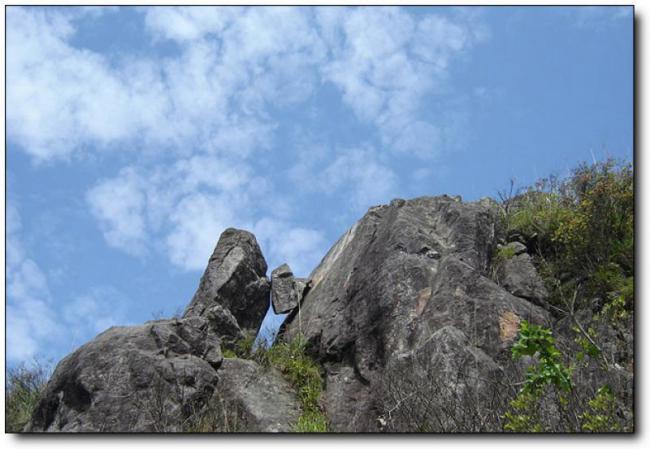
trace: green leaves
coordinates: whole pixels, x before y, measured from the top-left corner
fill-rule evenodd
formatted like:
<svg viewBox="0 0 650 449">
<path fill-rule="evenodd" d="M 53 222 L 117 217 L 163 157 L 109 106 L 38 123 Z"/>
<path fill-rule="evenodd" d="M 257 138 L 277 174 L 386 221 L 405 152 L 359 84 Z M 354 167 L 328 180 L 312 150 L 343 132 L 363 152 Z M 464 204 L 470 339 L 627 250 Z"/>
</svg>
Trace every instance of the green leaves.
<svg viewBox="0 0 650 449">
<path fill-rule="evenodd" d="M 555 285 L 558 279 L 564 284 L 569 280 L 577 280 L 581 287 L 581 298 L 585 301 L 579 306 L 588 306 L 593 297 L 612 299 L 634 273 L 634 175 L 632 165 L 611 160 L 590 165 L 582 164 L 566 179 L 552 177 L 541 180 L 514 199 L 511 207 L 507 209 L 505 220 L 509 234 L 519 235 L 537 250 L 538 262 L 549 285 Z M 562 287 L 552 292 L 553 300 L 558 303 L 563 295 Z M 631 300 L 624 305 L 628 311 L 632 309 Z"/>
<path fill-rule="evenodd" d="M 617 432 L 622 430 L 615 417 L 616 401 L 609 386 L 605 385 L 598 389 L 594 398 L 587 402 L 591 411 L 583 413 L 581 417 L 583 421 L 582 426 L 582 430 L 589 432 Z"/>
<path fill-rule="evenodd" d="M 302 414 L 294 427 L 295 432 L 326 432 L 328 428 L 327 418 L 320 408 L 319 401 L 323 386 L 320 369 L 317 363 L 306 354 L 306 341 L 299 337 L 289 342 L 280 342 L 270 347 L 264 354 L 270 365 L 276 367 L 292 384 L 296 390 L 298 398 L 301 404 Z"/>
<path fill-rule="evenodd" d="M 45 386 L 48 376 L 48 369 L 36 363 L 31 366 L 22 365 L 7 371 L 7 376 L 5 388 L 5 431 L 10 433 L 17 432 L 21 432 L 29 420 L 38 402 L 41 392 Z"/>
<path fill-rule="evenodd" d="M 507 412 L 504 416 L 506 423 L 503 429 L 515 432 L 538 432 L 542 430 L 540 426 L 534 418 L 536 406 L 546 385 L 552 385 L 562 392 L 568 392 L 573 388 L 571 379 L 572 369 L 564 365 L 560 351 L 555 346 L 555 340 L 550 329 L 523 320 L 520 325 L 519 337 L 511 350 L 513 359 L 518 360 L 524 356 L 537 357 L 538 361 L 536 365 L 529 367 L 523 386 L 520 390 L 518 395 L 510 404 L 515 412 Z"/>
<path fill-rule="evenodd" d="M 564 391 L 571 390 L 571 370 L 562 363 L 560 351 L 555 346 L 555 340 L 550 330 L 538 325 L 531 324 L 523 319 L 520 326 L 519 339 L 513 346 L 511 350 L 513 359 L 517 360 L 524 356 L 534 356 L 538 354 L 539 361 L 536 366 L 530 367 L 522 391 L 529 393 L 534 393 L 545 385 L 552 384 Z"/>
<path fill-rule="evenodd" d="M 236 342 L 234 351 L 222 349 L 225 358 L 236 357 L 247 358 L 255 361 L 263 367 L 273 367 L 280 371 L 283 375 L 294 387 L 302 409 L 302 413 L 294 427 L 295 432 L 327 432 L 329 423 L 326 416 L 322 411 L 319 404 L 320 398 L 323 388 L 323 382 L 319 365 L 310 357 L 306 353 L 307 344 L 306 340 L 300 337 L 295 338 L 288 342 L 283 341 L 277 342 L 270 346 L 263 344 L 255 345 L 255 338 L 250 336 Z"/>
</svg>

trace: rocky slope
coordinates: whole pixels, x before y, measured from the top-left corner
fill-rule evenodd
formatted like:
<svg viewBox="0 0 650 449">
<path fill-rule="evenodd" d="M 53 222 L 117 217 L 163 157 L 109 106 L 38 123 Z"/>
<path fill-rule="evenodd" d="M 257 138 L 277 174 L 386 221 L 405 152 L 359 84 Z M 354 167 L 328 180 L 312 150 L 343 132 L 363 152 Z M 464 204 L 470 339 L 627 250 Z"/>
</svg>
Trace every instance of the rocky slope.
<svg viewBox="0 0 650 449">
<path fill-rule="evenodd" d="M 510 352 L 522 320 L 553 327 L 556 322 L 546 303 L 547 293 L 523 244 L 508 243 L 513 257 L 496 267 L 494 260 L 500 237 L 497 204 L 488 199 L 466 204 L 456 197 L 441 196 L 392 201 L 389 205 L 374 207 L 342 236 L 307 279 L 296 279 L 286 264 L 274 270 L 269 282 L 266 263 L 252 233 L 229 229 L 222 234 L 198 288 L 182 319 L 153 321 L 140 326 L 111 328 L 59 362 L 26 431 L 173 431 L 196 430 L 186 424 L 216 401 L 226 401 L 237 413 L 243 427 L 229 430 L 290 431 L 300 412 L 300 404 L 290 384 L 277 372 L 250 360 L 224 359 L 220 349 L 232 347 L 247 334 L 257 332 L 270 303 L 277 312 L 290 312 L 280 332 L 279 340 L 307 339 L 307 352 L 323 367 L 325 386 L 320 400 L 332 431 L 358 431 L 433 430 L 428 427 L 411 427 L 416 415 L 437 423 L 436 431 L 500 430 L 494 410 L 511 398 L 504 393 L 531 360 L 512 362 Z"/>
<path fill-rule="evenodd" d="M 373 208 L 338 241 L 311 275 L 312 287 L 304 299 L 300 311 L 289 318 L 283 328 L 284 338 L 291 339 L 302 333 L 308 340 L 313 354 L 324 365 L 327 385 L 324 395 L 324 405 L 333 429 L 341 431 L 381 431 L 385 397 L 376 392 L 393 370 L 424 353 L 441 372 L 440 382 L 454 382 L 459 372 L 466 378 L 488 379 L 497 376 L 503 368 L 501 362 L 509 359 L 509 349 L 515 337 L 520 319 L 547 325 L 550 317 L 544 309 L 523 298 L 515 296 L 489 278 L 490 261 L 497 244 L 497 205 L 488 200 L 475 203 L 462 203 L 456 197 L 421 197 L 410 201 L 396 200 L 385 206 Z M 483 394 L 489 386 L 481 382 L 466 382 L 466 388 L 479 390 L 472 393 Z"/>
<path fill-rule="evenodd" d="M 279 374 L 270 370 L 258 376 L 249 364 L 223 360 L 221 347 L 230 347 L 248 332 L 257 332 L 269 305 L 269 283 L 265 275 L 267 266 L 254 236 L 246 231 L 228 229 L 221 236 L 195 294 L 182 319 L 151 321 L 139 326 L 111 328 L 63 359 L 56 368 L 26 430 L 31 431 L 92 432 L 147 432 L 192 430 L 192 419 L 201 415 L 216 394 L 220 400 L 227 399 L 229 406 L 240 411 L 240 427 L 257 431 L 289 431 L 291 420 L 296 418 L 298 407 L 293 390 Z"/>
</svg>

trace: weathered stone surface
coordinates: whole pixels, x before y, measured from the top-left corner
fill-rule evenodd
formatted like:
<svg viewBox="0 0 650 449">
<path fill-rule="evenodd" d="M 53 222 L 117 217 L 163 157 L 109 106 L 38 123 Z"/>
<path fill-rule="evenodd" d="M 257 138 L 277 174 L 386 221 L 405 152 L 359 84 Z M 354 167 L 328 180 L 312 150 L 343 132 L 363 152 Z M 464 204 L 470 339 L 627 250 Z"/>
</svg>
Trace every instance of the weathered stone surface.
<svg viewBox="0 0 650 449">
<path fill-rule="evenodd" d="M 229 228 L 223 232 L 203 274 L 197 291 L 185 312 L 184 317 L 197 316 L 203 316 L 217 303 L 231 312 L 242 330 L 249 330 L 256 334 L 268 309 L 270 288 L 266 275 L 267 265 L 254 235 L 246 231 Z"/>
<path fill-rule="evenodd" d="M 288 264 L 284 264 L 273 270 L 271 278 L 272 303 L 275 314 L 280 314 L 289 312 L 296 308 L 303 297 L 303 294 L 308 284 L 308 280 L 301 278 L 295 278 Z"/>
<path fill-rule="evenodd" d="M 552 327 L 562 353 L 577 353 L 572 319 L 555 319 L 544 309 L 547 293 L 523 243 L 511 242 L 508 261 L 495 256 L 498 241 L 503 241 L 505 230 L 498 231 L 498 206 L 490 199 L 465 204 L 460 197 L 439 196 L 393 201 L 388 205 L 374 207 L 339 239 L 308 279 L 295 278 L 286 263 L 272 272 L 272 287 L 266 277 L 267 266 L 253 234 L 229 228 L 222 235 L 183 319 L 154 321 L 140 326 L 111 328 L 61 361 L 49 382 L 27 429 L 33 431 L 183 431 L 188 423 L 203 425 L 205 416 L 214 416 L 214 404 L 223 404 L 242 420 L 240 427 L 224 426 L 225 431 L 289 432 L 301 413 L 297 393 L 278 372 L 249 360 L 223 359 L 220 347 L 232 349 L 236 341 L 259 329 L 273 291 L 273 309 L 278 313 L 290 312 L 278 338 L 290 340 L 302 335 L 308 341 L 307 350 L 323 367 L 326 382 L 321 401 L 333 431 L 388 431 L 399 429 L 425 430 L 412 421 L 410 412 L 426 406 L 442 431 L 467 431 L 463 419 L 482 425 L 483 416 L 465 417 L 466 404 L 481 404 L 480 413 L 496 413 L 495 401 L 506 399 L 499 391 L 512 390 L 512 378 L 521 378 L 532 357 L 513 362 L 510 351 L 523 320 Z M 619 328 L 601 322 L 598 332 L 608 340 L 601 347 L 614 369 L 605 377 L 595 361 L 579 385 L 589 398 L 595 385 L 617 385 L 621 391 L 632 391 L 633 317 L 623 327 L 631 331 L 618 339 Z M 577 311 L 576 320 L 591 322 L 593 310 Z M 542 410 L 548 415 L 560 413 L 549 405 Z"/>
<path fill-rule="evenodd" d="M 217 374 L 222 363 L 221 344 L 230 347 L 247 332 L 257 332 L 269 305 L 269 283 L 265 276 L 267 266 L 254 236 L 246 231 L 228 229 L 221 236 L 196 293 L 182 319 L 152 321 L 139 326 L 111 328 L 64 359 L 58 364 L 27 427 L 31 431 L 90 432 L 121 432 L 184 431 L 189 416 L 199 416 L 212 396 L 220 378 L 228 378 L 227 374 Z"/>
<path fill-rule="evenodd" d="M 548 293 L 541 278 L 534 265 L 530 256 L 526 251 L 526 246 L 519 242 L 512 242 L 505 246 L 514 252 L 514 256 L 501 262 L 498 271 L 499 284 L 512 294 L 519 297 L 525 298 L 542 307 L 546 307 L 546 301 L 548 297 Z"/>
<path fill-rule="evenodd" d="M 281 338 L 293 339 L 302 331 L 309 344 L 309 351 L 325 366 L 326 388 L 322 398 L 334 431 L 377 431 L 378 410 L 382 409 L 382 399 L 376 392 L 388 365 L 408 357 L 427 344 L 444 345 L 451 349 L 437 352 L 440 365 L 453 367 L 457 356 L 468 351 L 477 361 L 477 376 L 485 376 L 511 358 L 509 351 L 520 320 L 525 319 L 537 323 L 548 323 L 549 317 L 546 311 L 524 299 L 514 296 L 487 277 L 496 243 L 497 210 L 492 200 L 465 204 L 456 198 L 441 196 L 392 201 L 390 205 L 371 208 L 365 216 L 341 237 L 310 276 L 313 285 L 302 302 L 300 321 L 294 311 L 281 330 Z M 457 347 L 468 346 L 460 353 Z"/>
<path fill-rule="evenodd" d="M 212 327 L 218 331 L 222 344 L 222 345 L 232 349 L 236 341 L 246 336 L 239 326 L 236 319 L 230 312 L 230 311 L 219 304 L 215 304 L 206 310 L 204 314 Z"/>
<path fill-rule="evenodd" d="M 110 328 L 62 360 L 57 366 L 45 390 L 26 430 L 31 431 L 78 432 L 147 432 L 182 431 L 183 420 L 194 410 L 203 406 L 211 396 L 217 383 L 217 371 L 223 360 L 218 339 L 205 318 L 191 317 L 183 320 L 152 321 L 139 326 Z"/>
<path fill-rule="evenodd" d="M 242 412 L 244 421 L 242 428 L 252 432 L 287 432 L 291 431 L 300 414 L 300 408 L 295 391 L 291 386 L 278 372 L 271 368 L 263 368 L 251 360 L 231 359 L 225 359 L 219 371 L 220 381 L 214 393 L 215 397 L 225 399 L 226 403 L 238 408 Z"/>
</svg>

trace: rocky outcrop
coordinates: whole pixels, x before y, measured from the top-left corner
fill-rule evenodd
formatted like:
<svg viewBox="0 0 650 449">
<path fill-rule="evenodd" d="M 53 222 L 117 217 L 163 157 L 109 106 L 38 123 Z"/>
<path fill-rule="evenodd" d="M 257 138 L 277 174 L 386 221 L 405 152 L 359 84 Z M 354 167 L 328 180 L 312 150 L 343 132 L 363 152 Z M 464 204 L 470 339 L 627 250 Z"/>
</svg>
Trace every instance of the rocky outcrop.
<svg viewBox="0 0 650 449">
<path fill-rule="evenodd" d="M 505 289 L 514 295 L 520 297 L 527 299 L 540 306 L 545 307 L 548 297 L 548 293 L 541 277 L 537 271 L 527 250 L 526 246 L 519 242 L 511 242 L 504 246 L 505 253 L 511 255 L 500 262 L 497 271 L 498 281 Z"/>
<path fill-rule="evenodd" d="M 32 431 L 85 432 L 146 432 L 183 431 L 182 424 L 194 411 L 205 405 L 213 393 L 217 382 L 217 371 L 223 360 L 218 339 L 206 319 L 198 316 L 181 320 L 165 320 L 150 322 L 139 326 L 111 328 L 80 348 L 60 362 L 48 384 L 26 430 Z"/>
<path fill-rule="evenodd" d="M 235 431 L 290 432 L 301 413 L 299 396 L 314 392 L 295 391 L 288 380 L 269 366 L 271 358 L 263 364 L 250 360 L 223 358 L 221 349 L 236 349 L 238 340 L 257 332 L 271 301 L 276 314 L 290 312 L 277 337 L 281 340 L 305 339 L 308 353 L 321 365 L 325 379 L 320 401 L 332 431 L 366 432 L 385 431 L 427 431 L 414 417 L 419 416 L 435 424 L 435 431 L 502 431 L 502 412 L 507 409 L 516 378 L 520 382 L 533 359 L 512 360 L 511 351 L 523 320 L 553 328 L 560 350 L 576 345 L 571 320 L 555 318 L 545 309 L 548 295 L 524 244 L 515 242 L 499 247 L 506 231 L 500 231 L 498 206 L 492 200 L 464 203 L 459 197 L 438 196 L 396 201 L 372 208 L 336 242 L 307 280 L 295 277 L 287 264 L 273 270 L 271 283 L 266 277 L 267 266 L 253 234 L 229 228 L 221 236 L 195 294 L 182 319 L 152 321 L 139 326 L 111 328 L 61 361 L 46 388 L 26 430 L 35 431 Z M 581 386 L 589 398 L 595 385 L 620 385 L 623 391 L 632 391 L 631 367 L 618 366 L 631 358 L 632 334 L 623 345 L 603 345 L 615 373 L 605 379 L 595 366 L 589 373 L 589 383 Z M 598 331 L 611 336 L 619 330 L 611 325 Z M 560 412 L 547 406 L 545 413 L 551 416 Z"/>
<path fill-rule="evenodd" d="M 219 373 L 220 378 L 215 395 L 223 399 L 226 403 L 240 411 L 242 422 L 239 430 L 243 430 L 255 432 L 290 432 L 300 413 L 295 391 L 285 379 L 271 367 L 262 367 L 250 360 L 234 359 L 225 359 Z"/>
<path fill-rule="evenodd" d="M 289 312 L 296 308 L 302 299 L 306 289 L 308 288 L 308 280 L 301 278 L 295 278 L 288 264 L 284 264 L 273 270 L 271 278 L 272 303 L 275 314 L 281 314 Z"/>
<path fill-rule="evenodd" d="M 309 350 L 324 366 L 327 386 L 323 396 L 325 409 L 335 431 L 378 431 L 377 420 L 385 406 L 378 391 L 389 368 L 431 346 L 438 365 L 449 371 L 457 367 L 460 355 L 465 354 L 475 372 L 467 375 L 487 378 L 510 359 L 509 349 L 517 334 L 519 322 L 524 319 L 537 323 L 548 323 L 549 317 L 545 310 L 520 297 L 515 296 L 491 280 L 488 273 L 497 241 L 497 205 L 489 200 L 465 204 L 456 198 L 442 196 L 392 201 L 390 205 L 371 208 L 365 216 L 341 237 L 310 276 L 313 285 L 302 302 L 299 321 L 297 313 L 291 314 L 281 330 L 281 338 L 292 339 L 302 332 L 309 343 Z M 482 395 L 487 386 L 473 381 L 467 386 Z"/>
<path fill-rule="evenodd" d="M 209 313 L 213 306 L 219 305 L 228 310 L 234 317 L 241 328 L 256 333 L 260 326 L 268 308 L 270 287 L 266 275 L 267 265 L 254 235 L 246 231 L 229 228 L 223 232 L 210 259 L 197 291 L 185 312 L 183 317 L 198 316 L 203 316 Z"/>
<path fill-rule="evenodd" d="M 273 374 L 253 375 L 254 369 L 249 364 L 233 370 L 233 362 L 227 362 L 224 368 L 221 346 L 230 347 L 247 332 L 257 332 L 269 304 L 269 283 L 265 276 L 266 263 L 253 235 L 245 231 L 229 229 L 222 234 L 201 280 L 199 287 L 182 319 L 151 321 L 139 326 L 113 327 L 78 349 L 58 364 L 27 426 L 26 431 L 87 432 L 175 432 L 190 430 L 214 403 L 221 403 L 226 395 L 229 401 L 244 410 L 251 423 L 248 430 L 271 431 L 286 430 L 295 417 L 296 399 L 287 392 L 289 387 L 286 381 Z M 251 402 L 258 399 L 268 404 L 255 410 Z"/>
</svg>

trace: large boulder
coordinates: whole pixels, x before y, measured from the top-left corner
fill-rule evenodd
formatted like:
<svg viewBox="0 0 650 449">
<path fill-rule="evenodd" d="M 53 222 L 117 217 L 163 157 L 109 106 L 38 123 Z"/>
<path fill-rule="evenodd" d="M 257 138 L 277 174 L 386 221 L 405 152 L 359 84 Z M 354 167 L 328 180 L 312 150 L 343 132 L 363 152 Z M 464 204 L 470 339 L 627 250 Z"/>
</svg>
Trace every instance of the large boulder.
<svg viewBox="0 0 650 449">
<path fill-rule="evenodd" d="M 280 314 L 290 312 L 298 306 L 308 285 L 308 280 L 294 277 L 293 273 L 289 265 L 285 263 L 278 267 L 272 271 L 271 280 L 272 305 L 275 313 Z"/>
<path fill-rule="evenodd" d="M 417 198 L 409 201 L 395 200 L 388 205 L 371 208 L 365 216 L 341 237 L 310 276 L 312 284 L 301 305 L 300 316 L 294 311 L 282 327 L 279 338 L 290 340 L 301 334 L 307 340 L 310 353 L 324 365 L 326 379 L 323 403 L 334 431 L 378 431 L 378 419 L 386 421 L 385 410 L 390 407 L 381 391 L 389 368 L 401 360 L 407 360 L 429 343 L 447 346 L 448 350 L 430 351 L 438 366 L 454 367 L 460 355 L 465 354 L 474 360 L 473 372 L 463 381 L 470 396 L 485 396 L 488 385 L 477 380 L 489 377 L 511 359 L 509 350 L 516 337 L 521 319 L 547 324 L 550 318 L 546 310 L 508 292 L 490 279 L 491 263 L 496 248 L 498 209 L 492 200 L 464 204 L 459 198 L 443 196 Z"/>
<path fill-rule="evenodd" d="M 184 313 L 184 317 L 205 315 L 217 304 L 230 311 L 241 329 L 256 334 L 268 309 L 270 286 L 266 275 L 267 265 L 254 235 L 246 231 L 229 228 L 223 232 L 209 261 L 198 288 L 191 302 Z"/>
<path fill-rule="evenodd" d="M 150 432 L 183 431 L 183 422 L 195 411 L 204 406 L 212 395 L 217 383 L 217 370 L 222 362 L 219 340 L 206 319 L 199 317 L 193 317 L 181 320 L 164 320 L 149 322 L 139 326 L 110 328 L 65 358 L 58 364 L 41 397 L 26 431 L 78 432 Z"/>
<path fill-rule="evenodd" d="M 138 326 L 111 328 L 63 359 L 57 366 L 43 393 L 26 430 L 33 431 L 88 432 L 151 432 L 191 430 L 197 418 L 203 416 L 213 402 L 214 393 L 220 383 L 228 384 L 230 375 L 242 378 L 231 370 L 220 371 L 223 359 L 221 345 L 230 348 L 247 333 L 257 332 L 269 305 L 269 284 L 265 275 L 267 266 L 254 236 L 246 231 L 228 229 L 221 236 L 195 294 L 182 319 L 152 321 Z M 272 405 L 274 389 L 269 389 L 266 398 Z M 271 429 L 273 425 L 260 421 L 258 428 Z M 285 403 L 286 399 L 283 395 L 278 401 Z"/>
<path fill-rule="evenodd" d="M 238 410 L 240 423 L 234 430 L 240 431 L 245 430 L 251 432 L 290 432 L 300 414 L 300 407 L 295 390 L 281 374 L 271 367 L 263 367 L 251 360 L 235 359 L 225 359 L 219 371 L 220 380 L 215 391 L 213 401 L 220 401 L 230 409 Z"/>
</svg>

